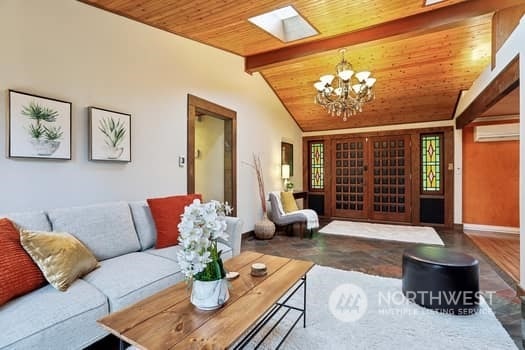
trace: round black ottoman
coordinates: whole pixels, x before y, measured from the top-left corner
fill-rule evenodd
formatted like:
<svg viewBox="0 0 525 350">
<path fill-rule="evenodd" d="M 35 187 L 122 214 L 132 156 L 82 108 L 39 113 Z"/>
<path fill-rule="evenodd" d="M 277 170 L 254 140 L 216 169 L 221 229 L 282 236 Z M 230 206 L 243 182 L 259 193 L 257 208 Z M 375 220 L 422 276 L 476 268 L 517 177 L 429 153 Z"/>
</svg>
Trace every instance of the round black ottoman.
<svg viewBox="0 0 525 350">
<path fill-rule="evenodd" d="M 471 315 L 479 309 L 479 262 L 470 255 L 452 251 L 444 247 L 428 246 L 417 246 L 405 250 L 403 254 L 402 271 L 402 292 L 411 301 L 424 307 L 446 313 L 457 315 Z"/>
</svg>

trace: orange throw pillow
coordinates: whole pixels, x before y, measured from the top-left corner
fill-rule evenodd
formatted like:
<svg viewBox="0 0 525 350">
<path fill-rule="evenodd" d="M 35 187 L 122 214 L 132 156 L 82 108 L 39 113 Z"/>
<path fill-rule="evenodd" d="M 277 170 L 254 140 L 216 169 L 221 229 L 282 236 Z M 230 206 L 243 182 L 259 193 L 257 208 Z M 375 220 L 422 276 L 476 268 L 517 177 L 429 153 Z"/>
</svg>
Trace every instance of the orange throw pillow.
<svg viewBox="0 0 525 350">
<path fill-rule="evenodd" d="M 46 283 L 43 275 L 41 271 L 24 249 L 21 244 L 19 231 L 11 221 L 5 217 L 0 220 L 0 306 L 6 303 L 10 300 L 34 290 L 40 287 Z"/>
<path fill-rule="evenodd" d="M 194 199 L 202 199 L 201 194 L 189 194 L 187 195 L 183 195 L 160 198 L 147 199 L 157 231 L 156 248 L 162 248 L 179 244 L 178 242 L 179 231 L 177 227 L 181 220 L 181 216 L 184 212 L 184 208 L 192 203 Z"/>
</svg>

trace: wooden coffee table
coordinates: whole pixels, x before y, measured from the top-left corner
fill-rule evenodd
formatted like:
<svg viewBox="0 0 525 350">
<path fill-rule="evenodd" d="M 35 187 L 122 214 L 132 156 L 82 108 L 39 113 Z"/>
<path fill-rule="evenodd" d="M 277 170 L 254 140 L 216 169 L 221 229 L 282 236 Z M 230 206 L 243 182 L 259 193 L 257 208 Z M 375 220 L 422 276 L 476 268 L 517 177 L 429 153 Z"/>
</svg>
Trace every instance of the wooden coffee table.
<svg viewBox="0 0 525 350">
<path fill-rule="evenodd" d="M 306 326 L 306 273 L 314 266 L 312 262 L 291 259 L 251 252 L 245 252 L 225 262 L 225 268 L 230 271 L 238 271 L 241 275 L 231 282 L 230 298 L 222 308 L 212 311 L 202 311 L 195 308 L 189 301 L 189 292 L 185 282 L 179 283 L 133 305 L 104 317 L 98 321 L 102 326 L 121 339 L 121 349 L 129 343 L 141 349 L 225 349 L 235 344 L 235 348 L 241 348 L 248 344 L 258 332 L 265 328 L 271 328 L 264 334 L 262 342 L 283 318 L 274 317 L 280 309 L 288 311 L 295 310 L 300 313 L 277 347 L 277 349 L 302 317 L 304 326 Z M 251 264 L 256 262 L 266 263 L 268 274 L 263 277 L 251 277 Z M 303 308 L 287 305 L 288 299 L 300 289 L 303 291 Z M 290 291 L 287 298 L 281 301 L 284 295 Z"/>
</svg>

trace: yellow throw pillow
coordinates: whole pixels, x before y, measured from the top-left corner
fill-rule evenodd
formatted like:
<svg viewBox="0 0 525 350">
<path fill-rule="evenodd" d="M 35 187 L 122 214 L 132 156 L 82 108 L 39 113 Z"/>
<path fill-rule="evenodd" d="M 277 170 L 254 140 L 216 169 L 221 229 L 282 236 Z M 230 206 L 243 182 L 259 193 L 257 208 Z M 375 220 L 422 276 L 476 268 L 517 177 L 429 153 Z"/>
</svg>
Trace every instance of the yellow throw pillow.
<svg viewBox="0 0 525 350">
<path fill-rule="evenodd" d="M 281 198 L 282 205 L 285 213 L 288 213 L 293 212 L 299 210 L 296 202 L 294 197 L 293 196 L 293 192 L 281 192 L 280 196 Z"/>
<path fill-rule="evenodd" d="M 66 291 L 73 282 L 78 278 L 83 276 L 98 267 L 98 262 L 92 253 L 77 239 L 69 233 L 45 232 L 22 230 L 20 233 L 20 239 L 23 247 L 39 267 L 47 281 L 57 289 L 61 291 Z"/>
</svg>

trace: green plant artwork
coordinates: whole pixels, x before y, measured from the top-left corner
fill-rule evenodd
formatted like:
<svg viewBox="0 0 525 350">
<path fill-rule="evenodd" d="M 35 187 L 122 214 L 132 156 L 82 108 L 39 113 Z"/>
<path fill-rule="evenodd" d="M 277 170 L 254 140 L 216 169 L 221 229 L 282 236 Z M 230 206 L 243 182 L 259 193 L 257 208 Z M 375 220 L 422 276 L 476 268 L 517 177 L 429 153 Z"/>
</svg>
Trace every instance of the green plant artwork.
<svg viewBox="0 0 525 350">
<path fill-rule="evenodd" d="M 58 140 L 62 138 L 63 132 L 61 128 L 62 127 L 58 127 L 50 126 L 51 127 L 44 126 L 45 138 L 48 140 Z"/>
<path fill-rule="evenodd" d="M 31 139 L 31 143 L 35 149 L 38 155 L 49 156 L 56 152 L 56 151 L 60 145 L 60 141 L 63 135 L 62 127 L 51 125 L 56 122 L 59 113 L 51 108 L 45 107 L 34 101 L 31 101 L 28 106 L 23 106 L 21 113 L 24 116 L 28 117 L 31 121 L 28 128 L 28 132 Z"/>
<path fill-rule="evenodd" d="M 90 137 L 89 142 L 89 159 L 97 161 L 108 161 L 131 162 L 131 115 L 127 114 L 103 109 L 94 107 L 89 107 L 89 133 Z"/>
<path fill-rule="evenodd" d="M 123 151 L 123 147 L 121 146 L 125 138 L 127 132 L 125 123 L 119 119 L 115 120 L 114 118 L 110 117 L 104 117 L 99 122 L 98 129 L 104 136 L 104 141 L 108 149 L 108 159 L 118 159 L 121 155 Z"/>
</svg>

